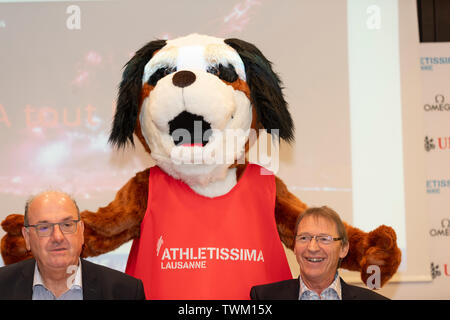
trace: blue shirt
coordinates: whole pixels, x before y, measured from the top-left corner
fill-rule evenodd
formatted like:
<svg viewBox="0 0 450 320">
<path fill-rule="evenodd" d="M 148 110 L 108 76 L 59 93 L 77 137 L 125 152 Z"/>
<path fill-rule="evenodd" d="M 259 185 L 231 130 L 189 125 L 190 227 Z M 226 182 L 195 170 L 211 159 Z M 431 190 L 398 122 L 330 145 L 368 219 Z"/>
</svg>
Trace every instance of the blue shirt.
<svg viewBox="0 0 450 320">
<path fill-rule="evenodd" d="M 340 278 L 337 272 L 336 272 L 334 280 L 324 291 L 319 295 L 314 291 L 308 288 L 304 283 L 301 277 L 299 277 L 300 285 L 299 300 L 342 300 L 341 287 Z"/>
<path fill-rule="evenodd" d="M 83 300 L 82 281 L 81 261 L 79 260 L 78 266 L 76 269 L 75 277 L 70 277 L 68 281 L 68 288 L 70 284 L 70 287 L 67 291 L 57 298 L 55 296 L 50 290 L 46 288 L 41 276 L 36 262 L 35 267 L 33 285 L 33 289 L 32 300 Z M 71 278 L 74 280 L 69 282 Z M 67 272 L 73 274 L 73 272 Z"/>
</svg>

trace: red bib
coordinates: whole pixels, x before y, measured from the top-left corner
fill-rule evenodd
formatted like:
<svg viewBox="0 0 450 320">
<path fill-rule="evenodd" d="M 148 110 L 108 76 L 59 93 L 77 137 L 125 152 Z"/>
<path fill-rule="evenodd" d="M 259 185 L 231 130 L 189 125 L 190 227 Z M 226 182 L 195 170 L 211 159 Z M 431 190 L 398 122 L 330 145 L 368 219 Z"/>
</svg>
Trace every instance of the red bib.
<svg viewBox="0 0 450 320">
<path fill-rule="evenodd" d="M 259 165 L 249 164 L 235 187 L 225 195 L 213 198 L 204 197 L 196 193 L 182 181 L 174 179 L 157 167 L 150 168 L 148 207 L 141 225 L 140 237 L 134 240 L 128 260 L 126 273 L 143 281 L 147 299 L 249 299 L 250 288 L 255 285 L 268 283 L 292 278 L 285 254 L 277 230 L 274 216 L 275 198 L 275 177 Z"/>
</svg>

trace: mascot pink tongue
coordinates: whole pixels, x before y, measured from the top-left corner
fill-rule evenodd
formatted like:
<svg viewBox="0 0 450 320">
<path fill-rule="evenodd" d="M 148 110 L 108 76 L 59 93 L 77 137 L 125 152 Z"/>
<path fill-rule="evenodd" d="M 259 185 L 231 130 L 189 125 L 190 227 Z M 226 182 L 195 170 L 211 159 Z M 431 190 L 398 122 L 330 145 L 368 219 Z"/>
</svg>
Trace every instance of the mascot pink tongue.
<svg viewBox="0 0 450 320">
<path fill-rule="evenodd" d="M 169 176 L 157 167 L 150 168 L 148 209 L 141 225 L 141 237 L 135 240 L 128 260 L 127 273 L 144 281 L 147 299 L 249 299 L 249 288 L 253 285 L 291 278 L 291 273 L 277 231 L 274 217 L 275 191 L 275 180 L 273 175 L 260 175 L 261 167 L 254 165 L 248 165 L 237 185 L 228 194 L 214 198 L 207 198 L 197 194 L 184 183 Z M 255 185 L 263 185 L 267 187 L 254 189 Z"/>
</svg>

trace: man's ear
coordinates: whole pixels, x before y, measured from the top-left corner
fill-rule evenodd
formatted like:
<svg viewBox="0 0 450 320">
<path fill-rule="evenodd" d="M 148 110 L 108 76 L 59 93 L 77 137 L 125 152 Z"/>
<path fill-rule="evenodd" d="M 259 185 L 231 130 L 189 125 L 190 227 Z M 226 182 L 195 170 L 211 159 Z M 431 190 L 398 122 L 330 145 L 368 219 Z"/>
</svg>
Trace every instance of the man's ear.
<svg viewBox="0 0 450 320">
<path fill-rule="evenodd" d="M 166 45 L 166 40 L 156 40 L 149 43 L 135 53 L 135 55 L 126 63 L 119 89 L 116 110 L 113 122 L 113 126 L 109 138 L 109 142 L 119 148 L 124 147 L 128 141 L 134 146 L 133 134 L 138 116 L 142 85 L 142 79 L 145 65 L 152 57 L 155 52 Z"/>
<path fill-rule="evenodd" d="M 348 253 L 349 249 L 349 244 L 347 241 L 347 243 L 341 246 L 339 257 L 342 259 L 345 258 Z"/>
<path fill-rule="evenodd" d="M 82 237 L 82 244 L 84 244 L 84 224 L 83 220 L 80 220 L 80 225 Z"/>
<path fill-rule="evenodd" d="M 235 49 L 240 56 L 245 66 L 246 77 L 246 81 L 249 88 L 253 106 L 256 110 L 257 115 L 257 119 L 267 132 L 279 137 L 289 142 L 294 141 L 294 125 L 282 92 L 281 82 L 278 76 L 272 69 L 271 62 L 267 60 L 258 48 L 252 44 L 239 39 L 225 39 L 225 43 Z"/>
<path fill-rule="evenodd" d="M 31 249 L 29 237 L 29 230 L 27 228 L 23 227 L 22 227 L 21 231 L 24 239 L 25 240 L 26 248 L 29 251 L 31 251 Z"/>
</svg>

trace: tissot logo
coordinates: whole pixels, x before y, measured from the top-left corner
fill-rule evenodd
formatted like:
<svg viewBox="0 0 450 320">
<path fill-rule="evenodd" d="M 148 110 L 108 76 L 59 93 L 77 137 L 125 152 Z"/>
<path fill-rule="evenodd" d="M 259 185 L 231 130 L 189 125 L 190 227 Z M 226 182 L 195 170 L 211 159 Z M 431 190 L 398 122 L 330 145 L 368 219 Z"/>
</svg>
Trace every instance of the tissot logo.
<svg viewBox="0 0 450 320">
<path fill-rule="evenodd" d="M 430 230 L 430 235 L 433 237 L 440 236 L 445 237 L 449 237 L 450 235 L 450 219 L 446 218 L 445 218 L 443 219 L 442 219 L 440 228 L 434 228 Z"/>
<path fill-rule="evenodd" d="M 433 65 L 449 64 L 450 62 L 450 57 L 421 57 L 420 60 L 421 66 L 421 70 L 426 70 L 430 71 L 433 70 Z"/>
<path fill-rule="evenodd" d="M 446 99 L 444 95 L 440 94 L 436 94 L 435 97 L 434 102 L 429 104 L 425 104 L 424 106 L 424 110 L 427 112 L 434 111 L 450 111 L 450 104 L 446 102 Z"/>
<path fill-rule="evenodd" d="M 432 179 L 426 181 L 426 190 L 428 194 L 438 194 L 442 191 L 440 190 L 443 189 L 449 188 L 450 190 L 450 179 Z"/>
</svg>

